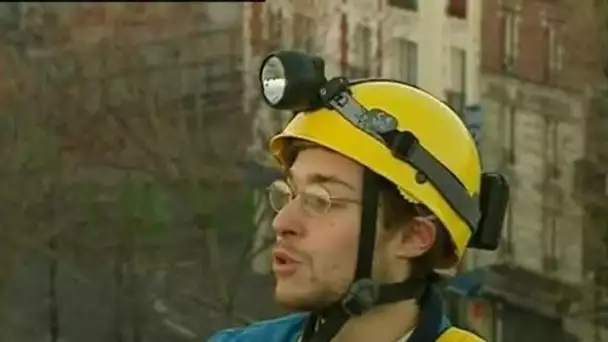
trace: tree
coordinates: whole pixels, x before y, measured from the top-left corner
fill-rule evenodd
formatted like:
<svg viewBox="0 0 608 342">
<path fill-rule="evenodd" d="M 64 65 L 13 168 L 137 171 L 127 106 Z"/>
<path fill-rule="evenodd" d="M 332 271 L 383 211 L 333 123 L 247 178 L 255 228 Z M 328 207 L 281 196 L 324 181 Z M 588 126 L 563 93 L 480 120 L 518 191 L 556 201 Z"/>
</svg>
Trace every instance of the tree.
<svg viewBox="0 0 608 342">
<path fill-rule="evenodd" d="M 15 268 L 22 265 L 27 256 L 40 251 L 51 257 L 50 284 L 59 283 L 57 265 L 83 264 L 91 274 L 96 272 L 91 263 L 114 262 L 116 323 L 112 338 L 116 341 L 140 341 L 145 339 L 146 317 L 141 315 L 145 301 L 156 300 L 144 280 L 147 273 L 163 276 L 176 260 L 189 259 L 203 252 L 211 268 L 202 270 L 215 282 L 216 293 L 195 293 L 200 302 L 232 316 L 232 294 L 239 284 L 230 282 L 224 260 L 226 255 L 238 254 L 240 243 L 226 244 L 219 242 L 231 229 L 217 230 L 217 212 L 226 216 L 244 191 L 242 162 L 249 139 L 250 116 L 243 115 L 242 102 L 234 100 L 242 91 L 240 52 L 241 27 L 200 26 L 206 15 L 204 4 L 138 5 L 82 5 L 72 17 L 58 18 L 57 7 L 30 6 L 26 16 L 32 25 L 18 33 L 19 46 L 12 40 L 0 44 L 0 58 L 3 62 L 3 80 L 0 86 L 0 105 L 4 106 L 3 162 L 0 169 L 5 181 L 0 189 L 0 207 L 5 219 L 1 249 L 0 286 L 6 283 Z M 62 333 L 56 318 L 51 318 L 51 334 L 56 340 Z M 67 304 L 52 297 L 51 317 Z M 50 297 L 56 296 L 57 288 L 50 286 Z M 174 260 L 158 260 L 174 254 Z M 112 28 L 113 40 L 108 39 Z"/>
</svg>

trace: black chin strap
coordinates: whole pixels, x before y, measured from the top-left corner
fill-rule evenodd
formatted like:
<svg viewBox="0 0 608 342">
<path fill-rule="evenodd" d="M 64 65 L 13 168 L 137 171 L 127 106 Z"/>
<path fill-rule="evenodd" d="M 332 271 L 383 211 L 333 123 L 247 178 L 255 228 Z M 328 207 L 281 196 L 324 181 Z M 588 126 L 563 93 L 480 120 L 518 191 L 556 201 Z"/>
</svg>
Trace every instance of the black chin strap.
<svg viewBox="0 0 608 342">
<path fill-rule="evenodd" d="M 305 326 L 301 342 L 329 342 L 340 330 L 350 317 L 361 315 L 374 306 L 412 299 L 420 300 L 427 287 L 425 280 L 407 280 L 403 282 L 379 285 L 372 280 L 372 273 L 373 255 L 375 243 L 377 214 L 379 199 L 379 192 L 380 176 L 366 168 L 364 172 L 361 229 L 359 240 L 357 263 L 354 282 L 344 297 L 339 301 L 323 311 L 311 314 Z"/>
</svg>

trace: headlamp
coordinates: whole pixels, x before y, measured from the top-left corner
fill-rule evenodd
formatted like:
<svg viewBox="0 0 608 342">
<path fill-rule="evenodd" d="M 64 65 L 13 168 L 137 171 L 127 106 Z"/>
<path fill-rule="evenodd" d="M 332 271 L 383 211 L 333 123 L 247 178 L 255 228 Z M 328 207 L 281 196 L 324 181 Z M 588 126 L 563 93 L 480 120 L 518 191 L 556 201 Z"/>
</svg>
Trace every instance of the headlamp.
<svg viewBox="0 0 608 342">
<path fill-rule="evenodd" d="M 272 106 L 276 106 L 284 96 L 286 84 L 285 70 L 280 59 L 275 56 L 270 56 L 264 65 L 261 72 L 261 79 L 264 98 Z"/>
<path fill-rule="evenodd" d="M 280 51 L 269 54 L 263 61 L 260 72 L 260 84 L 264 100 L 272 107 L 276 109 L 286 110 L 301 111 L 314 108 L 320 106 L 319 90 L 327 81 L 325 77 L 324 62 L 322 58 L 310 56 L 296 51 Z"/>
</svg>

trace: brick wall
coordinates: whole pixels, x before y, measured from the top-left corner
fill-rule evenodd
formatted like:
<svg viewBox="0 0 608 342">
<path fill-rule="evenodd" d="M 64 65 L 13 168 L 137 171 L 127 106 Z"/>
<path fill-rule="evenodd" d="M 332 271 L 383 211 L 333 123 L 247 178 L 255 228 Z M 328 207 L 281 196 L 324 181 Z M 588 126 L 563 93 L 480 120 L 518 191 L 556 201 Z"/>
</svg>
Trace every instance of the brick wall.
<svg viewBox="0 0 608 342">
<path fill-rule="evenodd" d="M 524 1 L 522 6 L 512 5 L 505 5 L 510 2 L 517 5 L 518 1 L 487 0 L 483 2 L 482 35 L 482 69 L 487 72 L 502 72 L 503 35 L 504 25 L 501 14 L 505 8 L 515 10 L 518 14 L 519 43 L 516 48 L 518 52 L 513 72 L 516 77 L 534 83 L 547 83 L 544 73 L 546 61 L 546 52 L 547 38 L 544 31 L 543 17 L 551 25 L 561 27 L 560 40 L 563 45 L 563 62 L 564 68 L 549 83 L 568 89 L 582 89 L 591 82 L 597 82 L 601 66 L 598 41 L 599 24 L 594 21 L 594 8 L 590 0 L 577 2 L 569 1 L 544 1 L 540 0 Z"/>
</svg>

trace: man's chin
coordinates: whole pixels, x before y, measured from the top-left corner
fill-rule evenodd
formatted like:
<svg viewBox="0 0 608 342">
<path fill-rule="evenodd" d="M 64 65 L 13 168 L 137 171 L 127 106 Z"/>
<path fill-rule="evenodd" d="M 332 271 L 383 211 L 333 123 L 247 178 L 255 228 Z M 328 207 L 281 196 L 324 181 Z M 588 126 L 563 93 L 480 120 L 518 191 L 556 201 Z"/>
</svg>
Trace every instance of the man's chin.
<svg viewBox="0 0 608 342">
<path fill-rule="evenodd" d="M 311 303 L 312 302 L 303 298 L 287 298 L 279 296 L 275 296 L 275 300 L 278 306 L 287 311 L 294 312 L 304 312 L 313 311 L 318 308 Z"/>
<path fill-rule="evenodd" d="M 297 312 L 308 311 L 313 311 L 324 307 L 327 305 L 326 301 L 320 298 L 313 293 L 300 290 L 300 291 L 295 290 L 295 289 L 288 291 L 279 287 L 275 288 L 275 300 L 277 304 L 285 310 Z"/>
<path fill-rule="evenodd" d="M 286 289 L 278 285 L 275 289 L 274 297 L 277 304 L 284 309 L 291 311 L 304 311 L 309 301 L 308 297 L 305 293 L 301 293 L 301 292 L 294 289 Z"/>
</svg>

